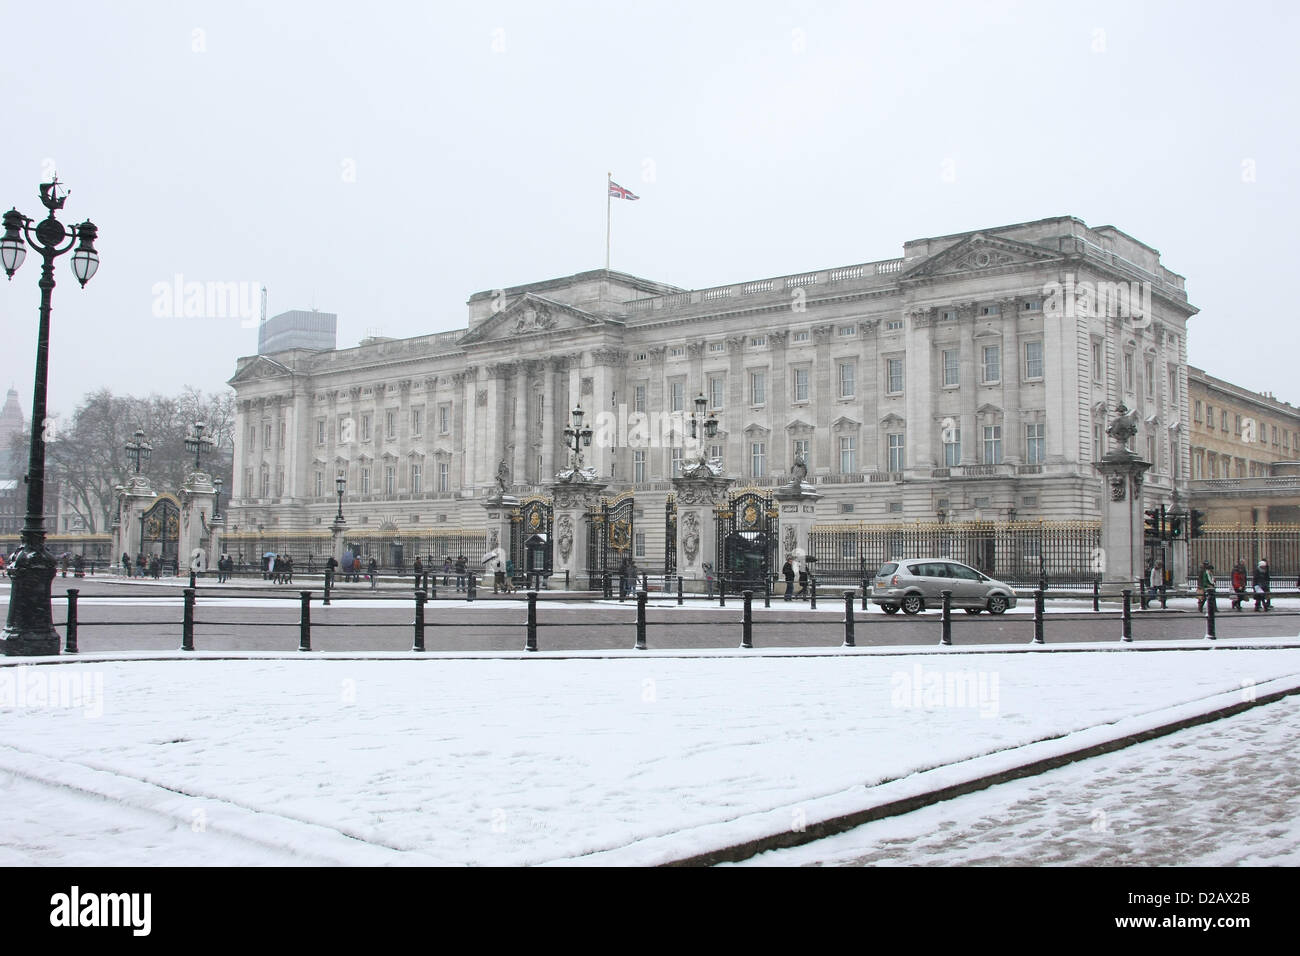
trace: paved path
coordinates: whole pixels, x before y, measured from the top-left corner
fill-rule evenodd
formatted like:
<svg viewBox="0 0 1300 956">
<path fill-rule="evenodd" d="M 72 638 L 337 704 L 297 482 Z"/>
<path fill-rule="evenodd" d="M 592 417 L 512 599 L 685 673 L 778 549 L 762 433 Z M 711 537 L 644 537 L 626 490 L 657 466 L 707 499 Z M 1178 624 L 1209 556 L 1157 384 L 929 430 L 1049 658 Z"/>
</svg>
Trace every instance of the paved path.
<svg viewBox="0 0 1300 956">
<path fill-rule="evenodd" d="M 1226 719 L 1020 781 L 1005 784 L 895 818 L 875 822 L 808 846 L 763 854 L 747 865 L 1169 866 L 1300 865 L 1300 762 L 1295 745 L 1300 736 L 1300 697 L 1291 697 Z"/>
</svg>

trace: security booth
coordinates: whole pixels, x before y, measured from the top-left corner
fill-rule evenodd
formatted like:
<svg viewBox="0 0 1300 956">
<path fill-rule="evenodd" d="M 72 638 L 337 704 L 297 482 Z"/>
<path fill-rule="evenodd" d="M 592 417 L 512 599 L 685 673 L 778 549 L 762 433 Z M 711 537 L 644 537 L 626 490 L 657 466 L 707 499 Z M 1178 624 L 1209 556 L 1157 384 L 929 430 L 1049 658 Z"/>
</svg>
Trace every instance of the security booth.
<svg viewBox="0 0 1300 956">
<path fill-rule="evenodd" d="M 549 587 L 548 580 L 552 572 L 552 548 L 549 534 L 535 533 L 527 538 L 524 543 L 524 553 L 523 570 L 528 577 L 530 585 Z"/>
<path fill-rule="evenodd" d="M 399 540 L 395 540 L 390 543 L 389 547 L 390 567 L 396 569 L 400 574 L 404 569 L 404 550 L 403 545 Z"/>
<path fill-rule="evenodd" d="M 735 592 L 746 590 L 761 592 L 769 575 L 770 553 L 768 536 L 765 532 L 739 531 L 727 534 L 724 544 L 725 564 L 723 572 L 729 590 Z"/>
</svg>

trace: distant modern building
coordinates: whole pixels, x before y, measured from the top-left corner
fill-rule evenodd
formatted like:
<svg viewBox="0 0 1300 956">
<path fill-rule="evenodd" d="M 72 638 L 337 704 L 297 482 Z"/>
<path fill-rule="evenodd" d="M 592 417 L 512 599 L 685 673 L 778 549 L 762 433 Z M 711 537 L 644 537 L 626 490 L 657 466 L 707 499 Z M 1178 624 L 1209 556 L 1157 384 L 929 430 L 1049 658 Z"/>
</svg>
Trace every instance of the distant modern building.
<svg viewBox="0 0 1300 956">
<path fill-rule="evenodd" d="M 1238 524 L 1249 527 L 1265 524 L 1300 523 L 1300 409 L 1267 393 L 1257 393 L 1217 378 L 1200 369 L 1188 367 L 1188 392 L 1192 409 L 1190 435 L 1191 473 L 1190 491 L 1192 506 L 1205 511 L 1208 524 Z"/>
<path fill-rule="evenodd" d="M 25 472 L 22 456 L 14 455 L 12 451 L 14 436 L 22 433 L 26 425 L 17 390 L 11 386 L 3 406 L 0 410 L 0 478 L 15 478 Z"/>
<path fill-rule="evenodd" d="M 298 349 L 317 351 L 333 350 L 336 346 L 337 324 L 337 314 L 312 310 L 291 310 L 266 319 L 259 325 L 258 353 L 263 355 Z"/>
</svg>

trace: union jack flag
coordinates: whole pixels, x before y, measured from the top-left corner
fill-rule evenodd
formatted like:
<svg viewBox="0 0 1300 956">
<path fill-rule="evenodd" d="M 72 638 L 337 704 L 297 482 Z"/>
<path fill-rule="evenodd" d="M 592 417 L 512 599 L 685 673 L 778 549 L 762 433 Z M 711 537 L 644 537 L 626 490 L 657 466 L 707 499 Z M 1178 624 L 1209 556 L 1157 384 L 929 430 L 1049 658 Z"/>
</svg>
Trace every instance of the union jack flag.
<svg viewBox="0 0 1300 956">
<path fill-rule="evenodd" d="M 631 200 L 638 200 L 640 197 L 634 194 L 629 190 L 609 180 L 609 197 Z"/>
</svg>

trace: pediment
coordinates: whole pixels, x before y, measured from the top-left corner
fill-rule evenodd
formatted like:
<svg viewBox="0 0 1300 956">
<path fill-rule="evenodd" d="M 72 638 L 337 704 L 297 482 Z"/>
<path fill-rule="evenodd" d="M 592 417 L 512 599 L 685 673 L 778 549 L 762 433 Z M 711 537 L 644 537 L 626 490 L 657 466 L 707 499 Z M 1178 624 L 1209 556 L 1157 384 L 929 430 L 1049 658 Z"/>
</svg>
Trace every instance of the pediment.
<svg viewBox="0 0 1300 956">
<path fill-rule="evenodd" d="M 900 426 L 905 425 L 905 419 L 894 413 L 890 413 L 881 419 L 881 426 Z"/>
<path fill-rule="evenodd" d="M 749 435 L 760 434 L 770 434 L 770 429 L 757 422 L 752 422 L 743 430 L 743 434 Z"/>
<path fill-rule="evenodd" d="M 258 355 L 237 372 L 227 383 L 233 386 L 261 380 L 277 379 L 292 376 L 292 370 L 283 364 L 265 356 Z"/>
<path fill-rule="evenodd" d="M 1059 260 L 1063 257 L 1060 253 L 1020 241 L 978 233 L 925 260 L 900 277 L 900 281 L 977 273 Z"/>
<path fill-rule="evenodd" d="M 862 423 L 847 416 L 839 416 L 831 422 L 831 428 L 839 430 L 857 428 L 861 427 Z"/>
<path fill-rule="evenodd" d="M 796 419 L 787 424 L 786 431 L 794 433 L 809 433 L 815 431 L 815 426 L 799 419 Z"/>
<path fill-rule="evenodd" d="M 989 403 L 983 403 L 976 410 L 978 415 L 1000 415 L 1004 412 L 1001 408 Z"/>
<path fill-rule="evenodd" d="M 460 340 L 459 345 L 463 346 L 518 339 L 536 335 L 581 331 L 604 328 L 611 323 L 596 314 L 531 293 L 526 293 L 501 312 L 484 321 Z"/>
</svg>

